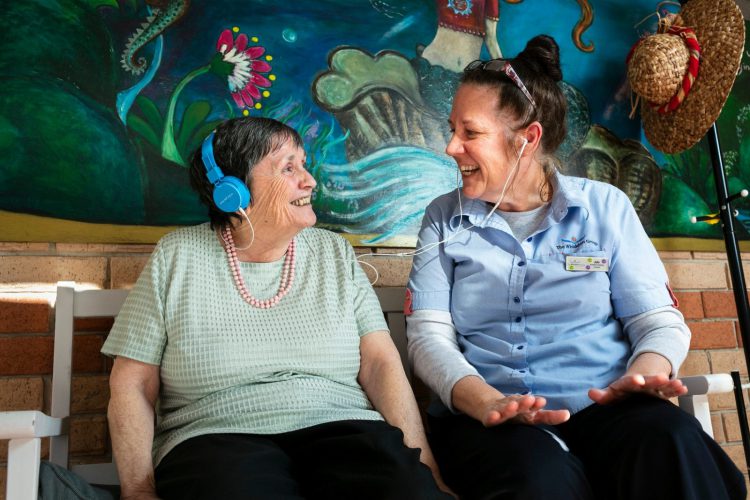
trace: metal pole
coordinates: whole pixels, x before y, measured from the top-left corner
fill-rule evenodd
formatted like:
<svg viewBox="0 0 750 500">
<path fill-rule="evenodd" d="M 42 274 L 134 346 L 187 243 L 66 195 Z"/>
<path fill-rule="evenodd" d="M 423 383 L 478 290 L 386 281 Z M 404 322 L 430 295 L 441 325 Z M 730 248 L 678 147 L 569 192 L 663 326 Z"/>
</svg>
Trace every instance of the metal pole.
<svg viewBox="0 0 750 500">
<path fill-rule="evenodd" d="M 734 228 L 734 211 L 731 207 L 731 200 L 729 196 L 719 140 L 717 127 L 714 123 L 706 136 L 709 146 L 720 211 L 720 215 L 732 285 L 735 300 L 746 366 L 750 371 L 750 308 L 748 304 L 748 297 L 741 258 Z M 750 464 L 750 437 L 742 393 L 742 389 L 738 372 L 733 372 L 737 409 L 746 461 Z"/>
<path fill-rule="evenodd" d="M 738 415 L 739 425 L 742 437 L 743 449 L 746 457 L 750 456 L 750 441 L 748 438 L 748 421 L 746 413 L 743 411 L 738 411 Z M 731 375 L 734 385 L 734 392 L 736 407 L 739 409 L 745 406 L 742 386 L 739 371 L 732 371 Z M 746 464 L 748 472 L 750 474 L 750 464 Z"/>
<path fill-rule="evenodd" d="M 712 163 L 720 211 L 720 215 L 732 285 L 734 294 L 745 358 L 746 366 L 750 368 L 750 309 L 742 264 L 734 227 L 734 216 L 728 191 L 719 142 L 717 126 L 714 122 L 707 135 Z"/>
</svg>

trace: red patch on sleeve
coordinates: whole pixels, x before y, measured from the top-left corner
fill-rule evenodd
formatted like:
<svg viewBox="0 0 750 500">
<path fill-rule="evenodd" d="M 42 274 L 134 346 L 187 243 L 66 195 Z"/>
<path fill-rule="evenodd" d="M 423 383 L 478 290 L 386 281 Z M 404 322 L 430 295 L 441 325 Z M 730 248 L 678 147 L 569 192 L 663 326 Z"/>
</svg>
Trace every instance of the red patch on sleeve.
<svg viewBox="0 0 750 500">
<path fill-rule="evenodd" d="M 410 316 L 413 312 L 412 307 L 412 294 L 411 290 L 407 288 L 406 291 L 404 303 L 404 313 L 406 316 Z"/>
<path fill-rule="evenodd" d="M 672 290 L 669 284 L 670 283 L 665 283 L 666 287 L 671 298 L 673 302 L 673 307 L 678 308 L 679 308 L 679 302 L 676 296 Z"/>
</svg>

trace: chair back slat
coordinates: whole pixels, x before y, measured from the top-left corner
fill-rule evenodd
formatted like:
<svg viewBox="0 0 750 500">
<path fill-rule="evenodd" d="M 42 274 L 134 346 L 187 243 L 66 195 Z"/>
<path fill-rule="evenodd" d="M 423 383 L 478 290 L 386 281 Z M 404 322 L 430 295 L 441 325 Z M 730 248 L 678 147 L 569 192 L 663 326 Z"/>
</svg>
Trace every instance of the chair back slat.
<svg viewBox="0 0 750 500">
<path fill-rule="evenodd" d="M 74 324 L 75 318 L 102 317 L 113 317 L 117 315 L 128 293 L 128 290 L 76 290 L 74 282 L 58 282 L 57 287 L 55 306 L 54 348 L 50 416 L 68 419 L 70 412 Z M 50 438 L 49 462 L 68 468 L 69 436 L 67 432 Z"/>
</svg>

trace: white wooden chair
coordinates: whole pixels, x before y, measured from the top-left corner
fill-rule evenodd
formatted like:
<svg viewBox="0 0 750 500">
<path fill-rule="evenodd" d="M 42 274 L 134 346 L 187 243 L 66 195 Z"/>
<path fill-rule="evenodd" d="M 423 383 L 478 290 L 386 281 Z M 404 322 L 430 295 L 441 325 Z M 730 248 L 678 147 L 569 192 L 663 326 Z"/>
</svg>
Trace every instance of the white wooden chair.
<svg viewBox="0 0 750 500">
<path fill-rule="evenodd" d="M 38 493 L 42 438 L 50 437 L 49 461 L 68 469 L 68 436 L 72 363 L 73 324 L 75 318 L 96 317 L 113 317 L 117 315 L 127 295 L 127 290 L 76 290 L 72 282 L 59 282 L 57 288 L 57 297 L 55 307 L 55 329 L 52 392 L 50 415 L 37 411 L 22 411 L 0 412 L 0 439 L 9 439 L 6 496 L 6 500 L 37 500 Z M 713 436 L 707 393 L 732 392 L 733 382 L 729 374 L 718 374 L 682 378 L 689 390 L 689 395 L 679 398 L 679 405 L 698 419 L 706 432 Z M 408 367 L 406 348 L 406 333 L 403 303 L 405 289 L 401 287 L 376 288 L 379 300 L 404 366 Z M 95 464 L 75 465 L 70 469 L 93 485 L 114 485 L 119 484 L 114 463 Z M 411 371 L 407 367 L 406 373 L 415 386 L 417 381 L 411 379 Z"/>
<path fill-rule="evenodd" d="M 53 370 L 50 415 L 37 411 L 0 412 L 0 439 L 10 439 L 8 449 L 6 500 L 37 500 L 41 452 L 41 439 L 49 436 L 49 461 L 68 469 L 69 424 L 71 389 L 74 318 L 113 317 L 117 315 L 127 295 L 127 290 L 75 290 L 73 282 L 58 282 L 56 295 Z M 71 470 L 90 482 L 98 484 L 118 484 L 115 466 L 111 463 L 72 466 Z"/>
</svg>

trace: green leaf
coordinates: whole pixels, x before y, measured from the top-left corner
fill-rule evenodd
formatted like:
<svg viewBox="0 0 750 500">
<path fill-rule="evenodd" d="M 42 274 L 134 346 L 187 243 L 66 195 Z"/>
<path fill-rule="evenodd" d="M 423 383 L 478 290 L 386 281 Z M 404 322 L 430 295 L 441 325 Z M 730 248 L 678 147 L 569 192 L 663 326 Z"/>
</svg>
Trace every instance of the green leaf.
<svg viewBox="0 0 750 500">
<path fill-rule="evenodd" d="M 193 134 L 183 150 L 186 154 L 182 155 L 186 158 L 190 158 L 193 152 L 200 147 L 203 141 L 223 120 L 216 120 L 214 121 L 206 122 L 195 130 Z"/>
<path fill-rule="evenodd" d="M 158 108 L 150 98 L 139 94 L 135 101 L 135 103 L 143 114 L 145 120 L 152 129 L 156 132 L 160 132 L 163 128 L 164 120 Z"/>
<path fill-rule="evenodd" d="M 189 105 L 183 114 L 181 123 L 177 134 L 176 145 L 179 151 L 183 152 L 183 157 L 186 157 L 185 153 L 187 144 L 193 135 L 196 128 L 201 125 L 211 112 L 211 105 L 206 101 L 195 101 Z"/>
<path fill-rule="evenodd" d="M 149 124 L 140 117 L 131 113 L 128 117 L 127 122 L 127 126 L 146 140 L 153 145 L 155 149 L 160 150 L 161 146 L 160 136 L 151 128 Z"/>
</svg>

